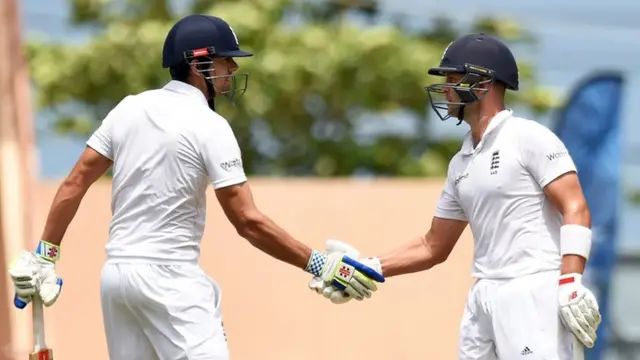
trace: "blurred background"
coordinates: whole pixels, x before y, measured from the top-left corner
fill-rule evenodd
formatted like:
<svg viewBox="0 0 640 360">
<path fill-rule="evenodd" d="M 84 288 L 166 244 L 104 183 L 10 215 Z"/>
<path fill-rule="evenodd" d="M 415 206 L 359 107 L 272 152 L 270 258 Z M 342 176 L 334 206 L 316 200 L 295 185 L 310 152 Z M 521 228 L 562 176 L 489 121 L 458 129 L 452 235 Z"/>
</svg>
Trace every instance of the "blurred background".
<svg viewBox="0 0 640 360">
<path fill-rule="evenodd" d="M 640 294 L 635 290 L 640 278 L 640 194 L 640 122 L 640 71 L 636 70 L 640 59 L 640 3 L 623 0 L 600 2 L 538 0 L 534 2 L 394 0 L 2 0 L 0 96 L 0 152 L 2 216 L 3 270 L 15 251 L 40 235 L 34 208 L 44 213 L 52 197 L 41 199 L 33 187 L 56 184 L 70 171 L 86 140 L 108 111 L 126 95 L 165 85 L 169 78 L 159 62 L 164 36 L 175 21 L 187 13 L 209 13 L 226 19 L 235 30 L 242 47 L 257 54 L 238 63 L 249 75 L 249 88 L 235 108 L 219 100 L 217 110 L 230 121 L 242 148 L 246 172 L 255 179 L 286 182 L 304 179 L 325 188 L 335 180 L 372 181 L 372 197 L 381 178 L 401 191 L 407 180 L 441 184 L 448 165 L 468 127 L 453 120 L 442 122 L 432 113 L 424 86 L 440 80 L 427 76 L 427 69 L 437 64 L 447 44 L 461 34 L 478 31 L 494 34 L 509 44 L 519 63 L 522 91 L 510 94 L 509 105 L 519 116 L 533 118 L 551 128 L 564 140 L 576 162 L 593 217 L 595 243 L 586 277 L 598 295 L 605 321 L 596 347 L 588 352 L 588 359 L 640 359 Z M 0 326 L 6 327 L 4 340 L 16 349 L 15 333 L 29 331 L 5 301 Z M 422 359 L 420 352 L 401 359 Z M 394 223 L 394 214 L 386 220 L 389 227 Z M 0 284 L 9 289 L 4 275 Z M 279 197 L 292 196 L 285 191 Z"/>
</svg>

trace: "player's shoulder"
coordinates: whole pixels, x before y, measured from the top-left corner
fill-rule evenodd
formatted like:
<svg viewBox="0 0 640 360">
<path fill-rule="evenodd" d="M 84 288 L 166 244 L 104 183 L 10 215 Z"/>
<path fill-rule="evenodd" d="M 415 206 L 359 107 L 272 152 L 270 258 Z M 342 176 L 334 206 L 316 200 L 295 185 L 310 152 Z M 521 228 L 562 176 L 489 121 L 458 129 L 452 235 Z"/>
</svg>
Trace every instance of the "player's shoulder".
<svg viewBox="0 0 640 360">
<path fill-rule="evenodd" d="M 231 128 L 229 121 L 224 117 L 218 113 L 207 108 L 203 113 L 202 121 L 201 122 L 203 126 L 210 130 L 217 131 L 223 131 L 230 130 Z"/>
<path fill-rule="evenodd" d="M 553 132 L 546 126 L 537 121 L 530 119 L 516 116 L 512 116 L 506 123 L 505 126 L 510 134 L 528 137 L 531 138 L 532 136 L 544 134 L 553 134 Z"/>
<path fill-rule="evenodd" d="M 122 98 L 109 112 L 106 116 L 103 121 L 106 121 L 112 123 L 125 118 L 130 117 L 132 113 L 135 113 L 138 107 L 139 103 L 139 97 L 135 94 L 130 94 Z"/>
<path fill-rule="evenodd" d="M 228 138 L 235 138 L 234 132 L 229 122 L 221 115 L 207 108 L 207 111 L 203 111 L 201 117 L 193 125 L 196 130 L 197 137 L 204 141 L 221 140 Z"/>
<path fill-rule="evenodd" d="M 448 166 L 448 173 L 451 174 L 460 171 L 460 169 L 464 168 L 463 150 L 462 148 L 456 152 L 450 160 Z M 462 142 L 466 141 L 467 136 L 465 136 L 465 140 Z"/>
<path fill-rule="evenodd" d="M 132 94 L 128 94 L 121 99 L 113 109 L 117 112 L 122 111 L 127 112 L 138 109 L 143 109 L 148 103 L 150 99 L 157 97 L 159 93 L 158 89 L 151 89 Z"/>
</svg>

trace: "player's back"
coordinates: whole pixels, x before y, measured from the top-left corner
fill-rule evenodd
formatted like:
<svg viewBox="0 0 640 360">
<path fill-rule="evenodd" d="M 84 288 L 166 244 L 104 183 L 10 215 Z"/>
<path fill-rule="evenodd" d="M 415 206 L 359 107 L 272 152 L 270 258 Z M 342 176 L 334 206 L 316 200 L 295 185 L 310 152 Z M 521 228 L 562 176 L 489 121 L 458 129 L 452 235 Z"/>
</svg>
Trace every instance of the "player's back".
<svg viewBox="0 0 640 360">
<path fill-rule="evenodd" d="M 103 124 L 111 144 L 113 160 L 112 201 L 112 216 L 109 239 L 106 249 L 108 258 L 113 261 L 142 262 L 168 262 L 197 261 L 199 254 L 199 246 L 204 229 L 206 206 L 206 189 L 209 182 L 200 147 L 202 142 L 200 132 L 209 132 L 216 121 L 227 122 L 209 110 L 200 98 L 162 88 L 127 97 L 108 115 Z"/>
</svg>

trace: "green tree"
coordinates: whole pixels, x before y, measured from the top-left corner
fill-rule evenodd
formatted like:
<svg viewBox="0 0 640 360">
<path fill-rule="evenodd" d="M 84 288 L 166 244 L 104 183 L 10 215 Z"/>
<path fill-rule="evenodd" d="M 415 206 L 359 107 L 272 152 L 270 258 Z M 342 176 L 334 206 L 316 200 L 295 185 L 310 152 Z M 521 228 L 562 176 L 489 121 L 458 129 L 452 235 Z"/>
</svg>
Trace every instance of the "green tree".
<svg viewBox="0 0 640 360">
<path fill-rule="evenodd" d="M 80 44 L 57 44 L 30 39 L 27 44 L 31 73 L 36 86 L 39 108 L 55 111 L 57 115 L 56 128 L 63 133 L 85 137 L 94 130 L 106 113 L 126 95 L 161 86 L 169 79 L 168 72 L 160 67 L 161 50 L 165 35 L 176 19 L 191 12 L 215 14 L 227 20 L 234 28 L 243 47 L 255 53 L 254 57 L 240 60 L 241 71 L 250 72 L 248 91 L 235 107 L 218 100 L 218 110 L 231 122 L 242 148 L 246 171 L 251 174 L 346 176 L 361 172 L 392 176 L 419 176 L 442 175 L 450 158 L 460 146 L 457 140 L 437 140 L 430 137 L 426 125 L 431 112 L 424 86 L 433 81 L 426 73 L 427 68 L 438 64 L 444 47 L 461 32 L 445 17 L 435 18 L 431 27 L 417 30 L 408 29 L 400 16 L 391 25 L 382 25 L 376 0 L 293 1 L 289 0 L 254 0 L 182 1 L 180 10 L 168 0 L 126 0 L 115 2 L 104 0 L 72 0 L 73 24 L 96 33 L 89 42 Z M 546 111 L 553 102 L 547 91 L 536 85 L 533 68 L 524 61 L 520 65 L 524 91 L 510 100 L 539 112 Z M 410 135 L 387 133 L 364 136 L 359 133 L 362 124 L 375 123 L 378 116 L 399 113 L 415 121 Z M 532 40 L 515 23 L 502 19 L 477 19 L 474 29 L 496 34 L 514 43 Z"/>
</svg>

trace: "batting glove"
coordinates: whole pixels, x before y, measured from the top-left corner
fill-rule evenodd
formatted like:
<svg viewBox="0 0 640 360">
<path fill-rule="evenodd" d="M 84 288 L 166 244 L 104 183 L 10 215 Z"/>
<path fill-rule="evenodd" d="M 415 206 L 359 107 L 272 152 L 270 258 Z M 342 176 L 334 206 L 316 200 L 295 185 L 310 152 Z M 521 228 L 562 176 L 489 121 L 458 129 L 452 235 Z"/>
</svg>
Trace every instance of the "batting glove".
<svg viewBox="0 0 640 360">
<path fill-rule="evenodd" d="M 57 299 L 60 293 L 62 285 L 62 279 L 57 276 L 55 269 L 55 263 L 60 257 L 59 247 L 41 240 L 34 252 L 22 251 L 18 257 L 10 267 L 9 272 L 13 282 L 15 291 L 14 304 L 16 307 L 22 309 L 26 307 L 34 294 L 38 293 L 45 306 L 51 306 Z"/>
<path fill-rule="evenodd" d="M 336 252 L 326 255 L 315 250 L 314 249 L 307 265 L 306 271 L 322 279 L 323 283 L 328 283 L 332 285 L 337 289 L 345 292 L 354 298 L 360 300 L 371 297 L 371 293 L 377 290 L 376 281 L 381 283 L 385 281 L 384 277 L 373 269 L 351 258 L 340 252 Z"/>
<path fill-rule="evenodd" d="M 337 304 L 343 304 L 349 301 L 354 298 L 350 294 L 337 288 L 329 283 L 325 283 L 322 292 L 325 297 L 330 299 L 332 303 Z M 380 262 L 378 258 L 372 257 L 373 258 L 360 259 L 359 262 L 375 270 L 377 273 L 382 274 L 382 270 Z"/>
<path fill-rule="evenodd" d="M 323 295 L 331 300 L 332 302 L 340 304 L 345 303 L 351 299 L 351 297 L 347 295 L 343 295 L 342 291 L 337 290 L 329 283 L 324 282 L 321 277 L 316 276 L 311 279 L 308 284 L 310 289 L 318 294 Z M 326 242 L 325 249 L 328 254 L 341 253 L 353 259 L 357 259 L 360 255 L 359 251 L 347 244 L 338 240 L 328 239 Z M 335 292 L 336 296 L 331 296 Z"/>
<path fill-rule="evenodd" d="M 589 348 L 593 347 L 597 338 L 596 331 L 601 322 L 601 316 L 596 298 L 591 291 L 582 285 L 582 274 L 572 273 L 570 274 L 562 275 L 559 280 L 559 292 L 558 296 L 561 319 L 566 328 L 570 330 L 583 345 Z"/>
</svg>

